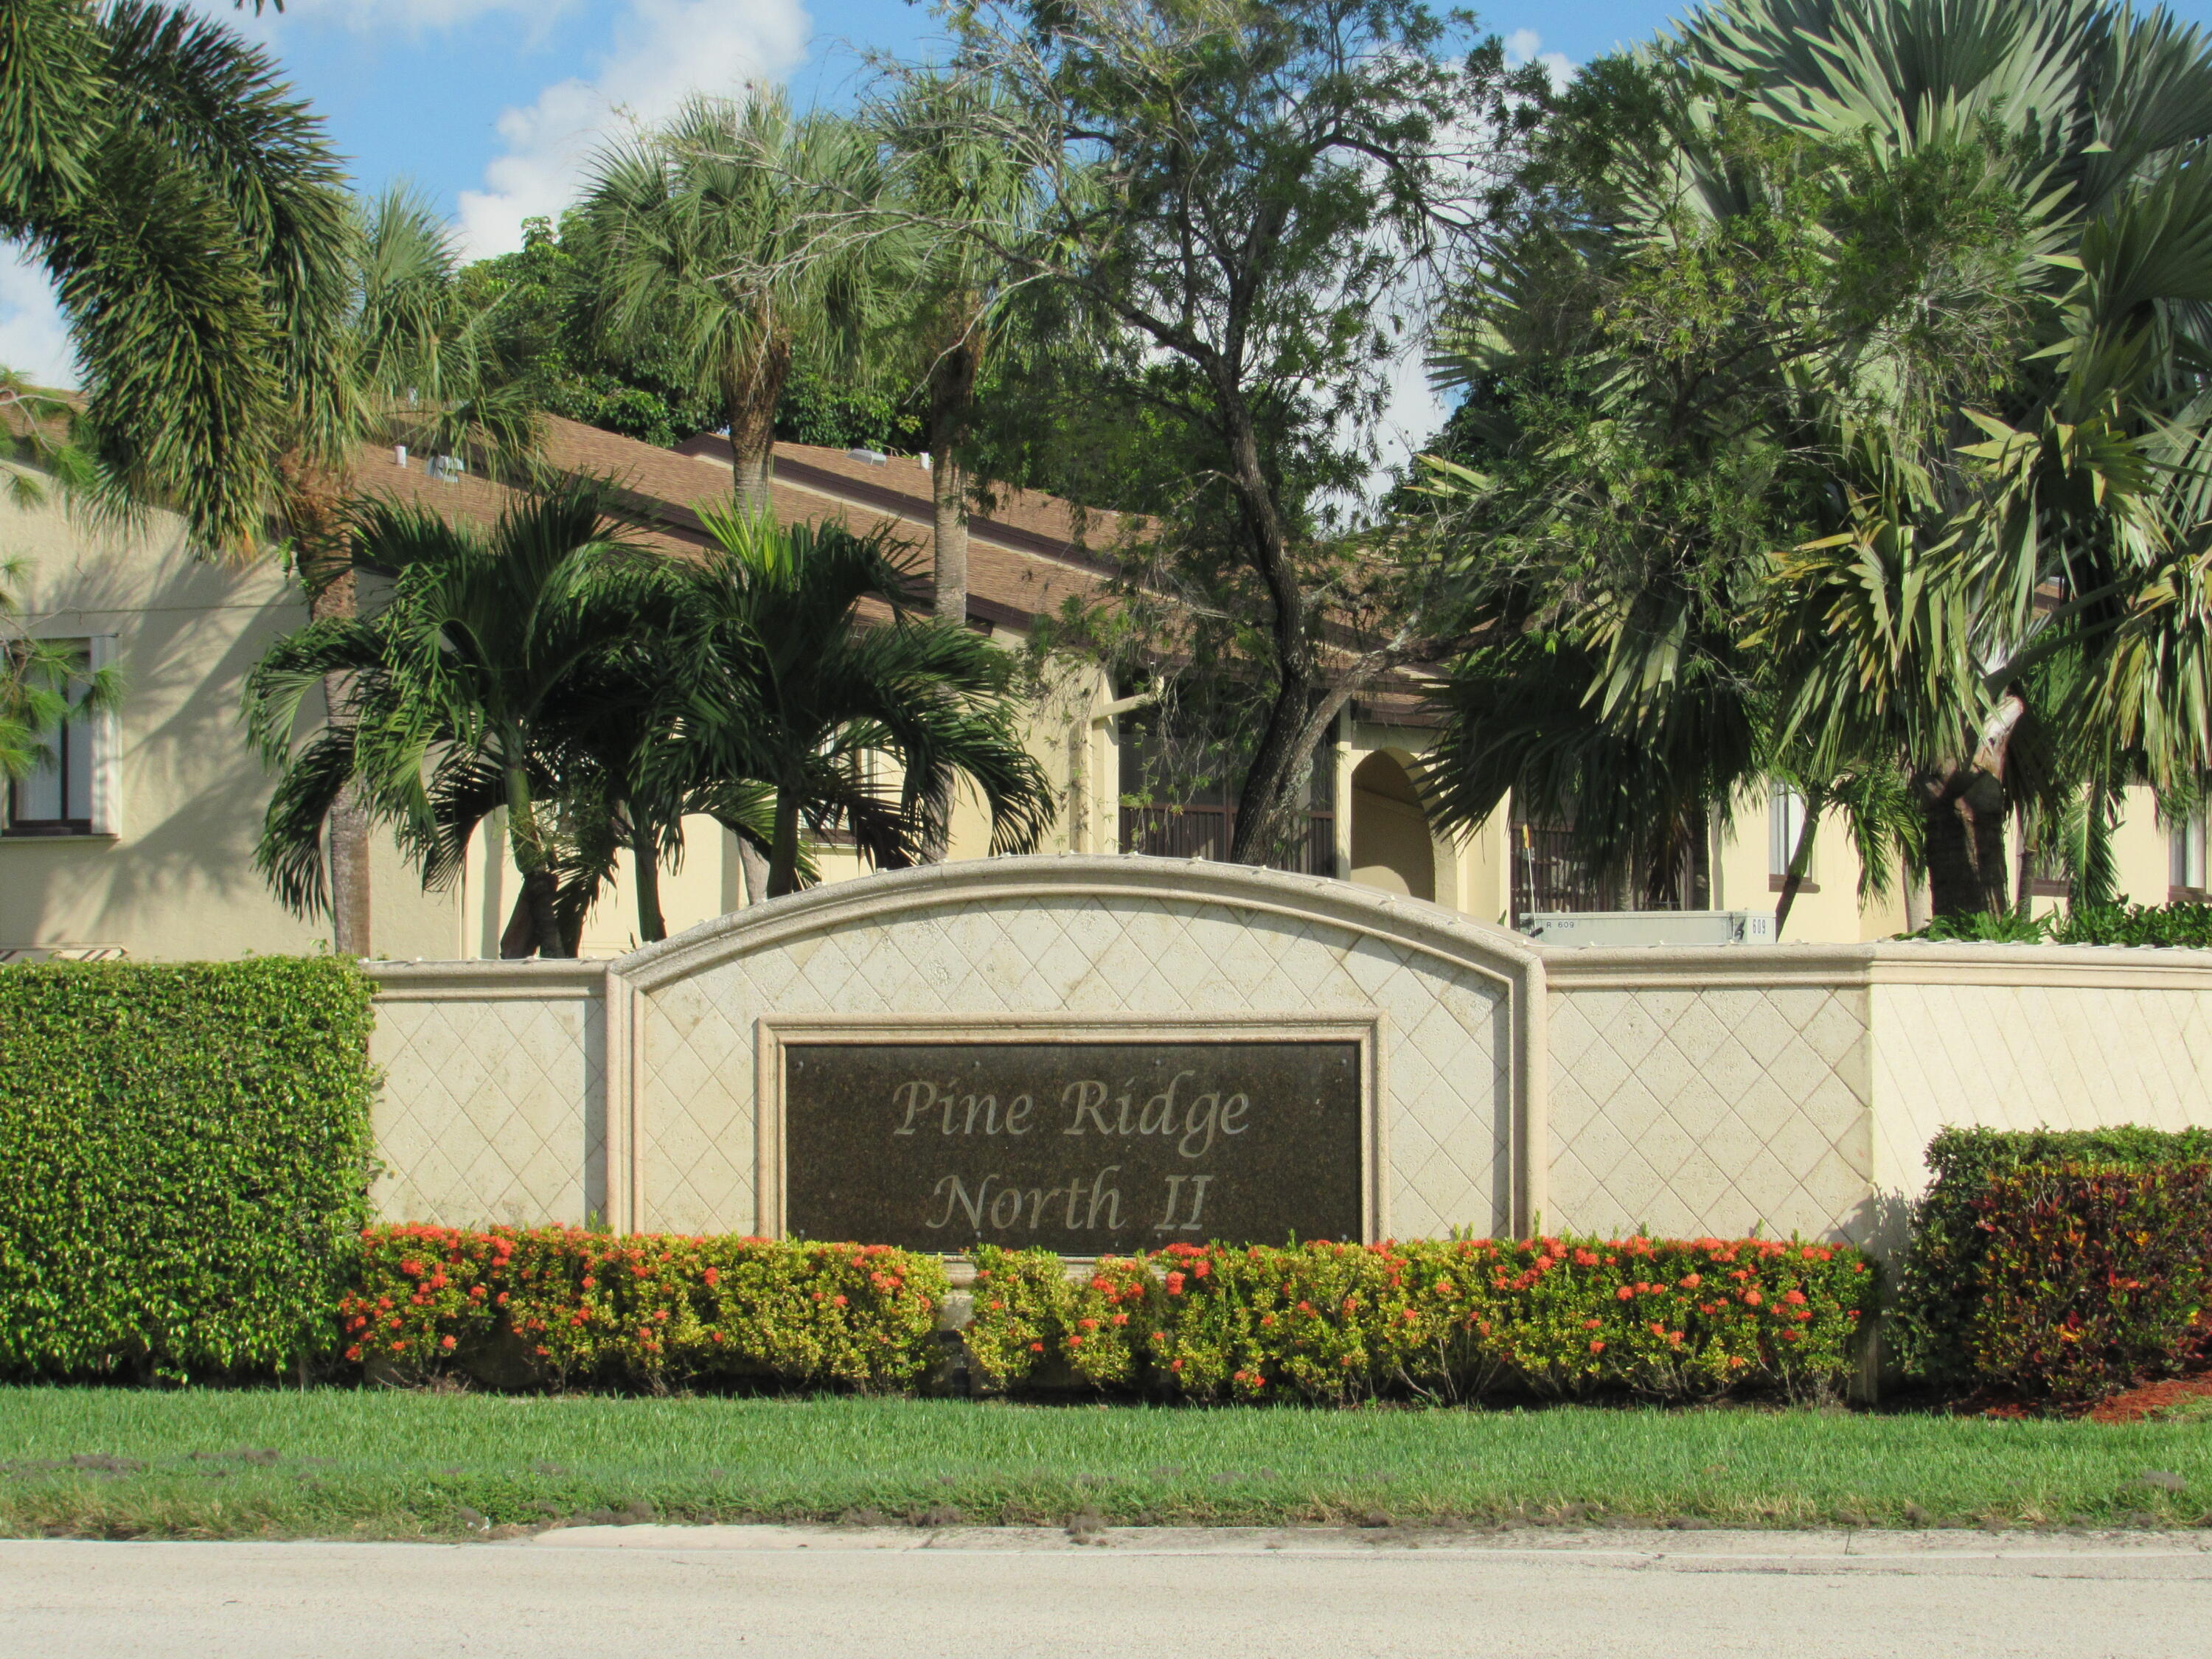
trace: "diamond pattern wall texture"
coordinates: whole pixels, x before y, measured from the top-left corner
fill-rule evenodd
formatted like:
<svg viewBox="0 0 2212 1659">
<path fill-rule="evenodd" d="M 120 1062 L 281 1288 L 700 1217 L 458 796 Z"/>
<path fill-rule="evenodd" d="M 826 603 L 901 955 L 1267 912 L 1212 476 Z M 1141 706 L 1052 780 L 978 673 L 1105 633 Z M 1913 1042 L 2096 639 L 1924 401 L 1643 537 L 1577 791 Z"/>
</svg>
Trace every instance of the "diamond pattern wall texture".
<svg viewBox="0 0 2212 1659">
<path fill-rule="evenodd" d="M 583 999 L 471 998 L 459 992 L 435 1000 L 380 999 L 370 1053 L 386 1079 L 371 1120 L 379 1158 L 386 1167 L 371 1190 L 377 1210 L 386 1219 L 453 1225 L 581 1224 L 605 1209 L 604 1053 L 596 1004 Z"/>
<path fill-rule="evenodd" d="M 1768 1235 L 1871 1237 L 1876 1223 L 1868 1184 L 1873 1162 L 1865 990 L 1853 987 L 1665 987 L 1625 989 L 1556 989 L 1550 998 L 1550 1229 L 1617 1237 L 1646 1228 L 1656 1237 Z"/>
</svg>

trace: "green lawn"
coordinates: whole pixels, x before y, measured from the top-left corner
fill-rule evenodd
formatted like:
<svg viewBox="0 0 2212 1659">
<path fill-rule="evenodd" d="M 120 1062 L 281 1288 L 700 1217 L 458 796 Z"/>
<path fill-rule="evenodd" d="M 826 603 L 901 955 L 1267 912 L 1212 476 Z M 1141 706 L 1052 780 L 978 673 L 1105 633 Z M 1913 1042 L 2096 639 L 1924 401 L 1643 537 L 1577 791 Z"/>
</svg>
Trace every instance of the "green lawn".
<svg viewBox="0 0 2212 1659">
<path fill-rule="evenodd" d="M 1737 1524 L 2212 1523 L 2212 1422 L 2180 1420 L 2115 1426 L 1804 1411 L 1563 1408 L 1528 1412 L 1023 1406 L 913 1400 L 541 1398 L 342 1390 L 240 1392 L 0 1389 L 0 1531 L 13 1534 L 425 1537 L 615 1511 L 685 1520 L 837 1518 L 873 1510 L 890 1518 L 1055 1522 L 1088 1507 L 1109 1520 L 1225 1522 L 1691 1517 Z"/>
</svg>

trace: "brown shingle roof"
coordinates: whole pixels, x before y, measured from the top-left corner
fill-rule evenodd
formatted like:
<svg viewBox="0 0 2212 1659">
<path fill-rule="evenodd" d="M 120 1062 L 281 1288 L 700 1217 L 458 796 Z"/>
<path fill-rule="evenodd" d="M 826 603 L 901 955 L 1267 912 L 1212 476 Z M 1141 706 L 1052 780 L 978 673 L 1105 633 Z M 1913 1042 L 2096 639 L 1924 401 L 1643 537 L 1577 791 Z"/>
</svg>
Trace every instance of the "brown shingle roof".
<svg viewBox="0 0 2212 1659">
<path fill-rule="evenodd" d="M 1082 537 L 1120 533 L 1116 515 L 1085 513 L 1050 495 L 1023 490 L 994 501 L 991 513 L 971 515 L 969 567 L 971 616 L 993 623 L 1022 627 L 1073 597 L 1095 598 L 1113 566 L 1084 547 Z M 658 523 L 647 539 L 673 553 L 704 545 L 709 540 L 695 508 L 728 497 L 732 476 L 726 447 L 720 439 L 696 440 L 677 450 L 663 449 L 558 417 L 545 419 L 543 459 L 564 472 L 606 477 Z M 908 547 L 919 578 L 927 580 L 933 524 L 927 469 L 915 459 L 893 459 L 881 466 L 819 447 L 778 443 L 772 497 L 779 521 L 790 525 L 839 518 L 860 532 L 883 529 Z M 410 454 L 403 468 L 391 448 L 364 447 L 356 456 L 354 483 L 359 490 L 422 505 L 460 521 L 489 526 L 514 495 L 507 484 L 480 473 L 435 474 L 425 458 Z"/>
</svg>

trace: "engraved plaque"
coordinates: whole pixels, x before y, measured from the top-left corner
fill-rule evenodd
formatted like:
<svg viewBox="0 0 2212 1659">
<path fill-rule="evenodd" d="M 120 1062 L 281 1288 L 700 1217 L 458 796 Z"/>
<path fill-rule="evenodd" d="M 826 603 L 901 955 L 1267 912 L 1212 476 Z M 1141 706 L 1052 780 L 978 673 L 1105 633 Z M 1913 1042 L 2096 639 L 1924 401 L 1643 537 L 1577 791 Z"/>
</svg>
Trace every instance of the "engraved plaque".
<svg viewBox="0 0 2212 1659">
<path fill-rule="evenodd" d="M 1213 1240 L 1236 1243 L 1361 1238 L 1363 1163 L 1360 1046 L 1352 1041 L 789 1042 L 784 1050 L 786 1218 L 790 1235 L 957 1253 L 979 1241 L 1084 1256 Z"/>
</svg>

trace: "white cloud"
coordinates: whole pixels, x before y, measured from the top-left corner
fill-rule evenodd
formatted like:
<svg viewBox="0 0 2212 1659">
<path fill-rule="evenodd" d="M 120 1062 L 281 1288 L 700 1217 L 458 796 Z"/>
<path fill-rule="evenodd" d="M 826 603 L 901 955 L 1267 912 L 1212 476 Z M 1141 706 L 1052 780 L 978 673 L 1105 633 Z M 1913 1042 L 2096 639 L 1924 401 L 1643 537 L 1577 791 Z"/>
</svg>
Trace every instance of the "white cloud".
<svg viewBox="0 0 2212 1659">
<path fill-rule="evenodd" d="M 612 49 L 593 78 L 571 77 L 545 88 L 532 104 L 504 111 L 496 125 L 506 150 L 485 168 L 485 189 L 462 192 L 459 202 L 462 241 L 472 258 L 519 248 L 521 222 L 528 216 L 556 215 L 574 198 L 592 152 L 620 126 L 662 119 L 693 91 L 732 94 L 748 81 L 782 78 L 803 59 L 811 25 L 798 0 L 629 0 Z"/>
<path fill-rule="evenodd" d="M 55 387 L 75 387 L 79 377 L 74 352 L 51 284 L 43 269 L 15 248 L 0 247 L 0 366 L 24 375 L 35 383 Z"/>
<path fill-rule="evenodd" d="M 1541 52 L 1541 36 L 1535 31 L 1522 27 L 1509 33 L 1502 40 L 1508 66 L 1516 69 L 1533 61 L 1545 66 L 1555 91 L 1563 89 L 1578 69 L 1562 52 Z"/>
</svg>

